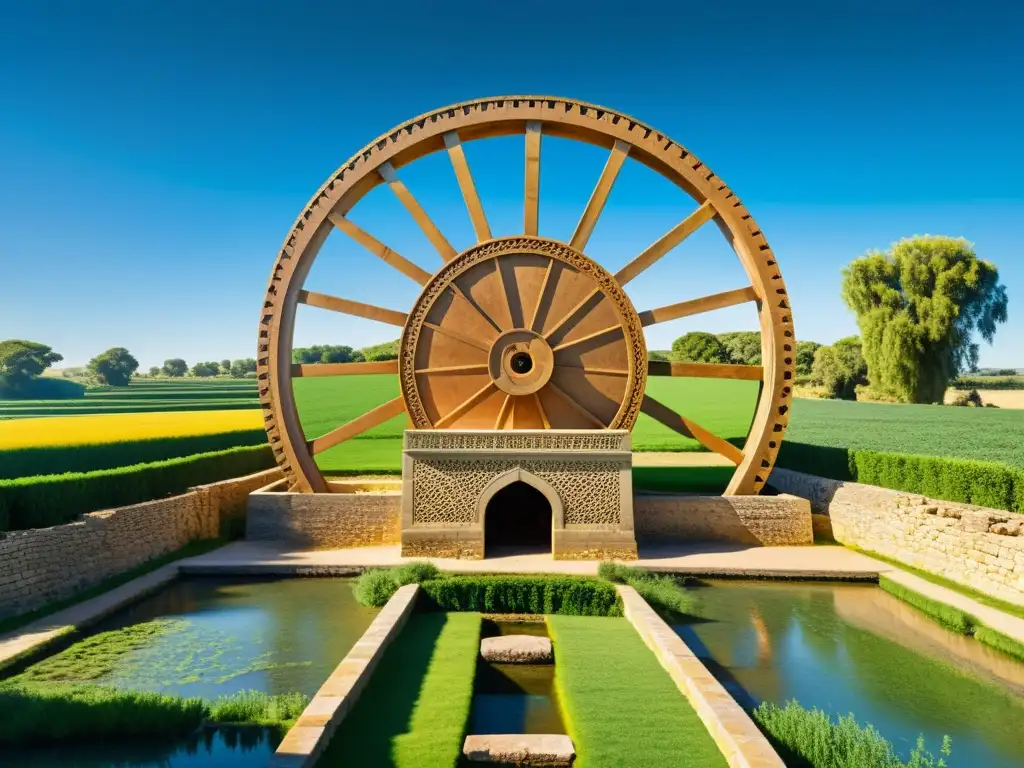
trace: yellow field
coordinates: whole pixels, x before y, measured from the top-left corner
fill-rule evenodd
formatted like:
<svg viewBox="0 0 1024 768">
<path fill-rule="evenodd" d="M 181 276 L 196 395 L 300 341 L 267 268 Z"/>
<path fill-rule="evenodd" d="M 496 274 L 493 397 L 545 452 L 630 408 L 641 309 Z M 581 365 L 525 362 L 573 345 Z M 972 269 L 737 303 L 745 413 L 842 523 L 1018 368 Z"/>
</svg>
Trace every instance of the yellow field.
<svg viewBox="0 0 1024 768">
<path fill-rule="evenodd" d="M 978 389 L 978 393 L 984 404 L 992 404 L 1000 408 L 1015 409 L 1024 409 L 1024 390 L 992 390 Z M 952 388 L 946 391 L 945 401 L 947 404 L 952 402 L 957 396 L 963 393 Z"/>
<path fill-rule="evenodd" d="M 70 446 L 169 437 L 180 437 L 258 429 L 263 427 L 262 412 L 258 409 L 111 414 L 5 420 L 0 421 L 0 450 L 44 446 Z"/>
</svg>

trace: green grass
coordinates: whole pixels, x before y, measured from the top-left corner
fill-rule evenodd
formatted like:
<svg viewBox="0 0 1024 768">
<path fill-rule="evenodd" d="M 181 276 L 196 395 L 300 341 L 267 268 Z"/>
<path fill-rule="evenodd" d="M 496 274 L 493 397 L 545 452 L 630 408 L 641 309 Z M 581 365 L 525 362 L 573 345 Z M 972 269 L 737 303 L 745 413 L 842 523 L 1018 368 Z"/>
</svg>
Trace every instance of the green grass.
<svg viewBox="0 0 1024 768">
<path fill-rule="evenodd" d="M 389 766 L 393 768 L 454 768 L 459 760 L 469 714 L 480 639 L 481 617 L 475 613 L 423 613 L 413 615 L 384 655 L 351 713 L 344 719 L 317 765 L 321 768 L 336 766 Z"/>
<path fill-rule="evenodd" d="M 568 616 L 548 616 L 547 621 L 556 652 L 555 677 L 567 727 L 576 747 L 578 768 L 661 768 L 726 766 L 726 762 L 701 720 L 631 624 L 624 619 Z"/>
<path fill-rule="evenodd" d="M 795 701 L 791 701 L 781 708 L 770 702 L 763 703 L 752 712 L 753 718 L 772 743 L 789 768 L 941 768 L 946 765 L 942 758 L 950 754 L 951 743 L 948 737 L 944 739 L 938 759 L 925 748 L 923 736 L 919 736 L 916 747 L 912 751 L 906 764 L 899 759 L 892 744 L 879 734 L 872 725 L 861 726 L 851 714 L 838 717 L 837 721 L 832 721 L 828 714 L 818 709 L 806 710 Z"/>
<path fill-rule="evenodd" d="M 227 543 L 224 539 L 196 540 L 170 553 L 151 559 L 120 574 L 110 577 L 91 587 L 77 591 L 66 598 L 48 603 L 41 607 L 30 612 L 0 619 L 0 635 L 14 631 L 30 623 L 63 609 L 95 597 L 176 560 L 200 555 L 218 548 Z M 4 665 L 0 665 L 1 671 Z"/>
<path fill-rule="evenodd" d="M 302 693 L 294 692 L 285 694 L 273 695 L 258 691 L 243 691 L 232 695 L 219 698 L 210 704 L 208 719 L 220 723 L 256 725 L 276 727 L 284 729 L 290 728 L 298 718 L 309 702 L 309 698 Z"/>
<path fill-rule="evenodd" d="M 698 600 L 694 594 L 686 589 L 677 578 L 670 574 L 657 574 L 638 567 L 633 567 L 610 561 L 603 561 L 599 564 L 598 577 L 614 583 L 627 584 L 635 589 L 647 602 L 660 611 L 669 615 L 674 624 L 679 617 L 699 617 Z"/>
</svg>

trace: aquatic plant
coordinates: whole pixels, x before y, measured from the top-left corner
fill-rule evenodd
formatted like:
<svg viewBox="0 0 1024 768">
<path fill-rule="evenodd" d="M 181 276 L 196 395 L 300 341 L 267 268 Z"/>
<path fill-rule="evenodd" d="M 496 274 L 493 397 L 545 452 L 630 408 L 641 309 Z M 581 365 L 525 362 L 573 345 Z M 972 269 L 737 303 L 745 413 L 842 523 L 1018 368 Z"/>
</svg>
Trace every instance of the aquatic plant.
<svg viewBox="0 0 1024 768">
<path fill-rule="evenodd" d="M 790 768 L 946 768 L 945 758 L 951 754 L 951 739 L 944 736 L 938 759 L 925 748 L 923 735 L 919 737 L 907 763 L 902 762 L 891 744 L 872 725 L 860 726 L 852 713 L 832 721 L 828 714 L 817 708 L 807 710 L 794 699 L 781 708 L 771 702 L 764 702 L 752 712 L 753 718 Z"/>
<path fill-rule="evenodd" d="M 209 719 L 218 723 L 240 723 L 256 725 L 290 727 L 309 703 L 309 697 L 297 692 L 276 695 L 250 690 L 223 697 L 213 702 L 209 709 Z"/>
</svg>

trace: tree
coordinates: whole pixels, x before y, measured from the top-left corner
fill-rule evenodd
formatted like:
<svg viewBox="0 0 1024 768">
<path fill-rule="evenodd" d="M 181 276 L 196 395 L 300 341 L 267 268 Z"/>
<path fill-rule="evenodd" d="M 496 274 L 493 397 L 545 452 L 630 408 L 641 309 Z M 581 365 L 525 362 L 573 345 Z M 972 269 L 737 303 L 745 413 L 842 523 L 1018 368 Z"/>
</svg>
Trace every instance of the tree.
<svg viewBox="0 0 1024 768">
<path fill-rule="evenodd" d="M 320 363 L 347 363 L 353 361 L 354 350 L 348 346 L 325 346 L 321 352 Z"/>
<path fill-rule="evenodd" d="M 719 334 L 717 338 L 725 347 L 729 356 L 729 362 L 736 364 L 760 366 L 762 350 L 760 333 L 751 331 L 739 331 Z"/>
<path fill-rule="evenodd" d="M 292 362 L 295 364 L 310 364 L 320 362 L 320 358 L 322 354 L 323 347 L 319 345 L 307 348 L 293 348 L 292 353 Z"/>
<path fill-rule="evenodd" d="M 799 376 L 810 376 L 813 368 L 815 353 L 822 345 L 813 341 L 798 341 L 796 345 L 796 374 Z"/>
<path fill-rule="evenodd" d="M 227 359 L 220 360 L 220 367 L 221 371 L 225 374 L 230 374 L 231 370 L 231 361 Z"/>
<path fill-rule="evenodd" d="M 360 350 L 366 362 L 373 362 L 393 360 L 397 359 L 399 340 L 380 344 L 364 348 Z"/>
<path fill-rule="evenodd" d="M 155 377 L 159 376 L 161 372 L 160 368 L 156 366 L 149 367 L 148 375 L 151 377 Z"/>
<path fill-rule="evenodd" d="M 648 350 L 648 360 L 653 361 L 664 361 L 666 362 L 670 360 L 670 352 L 661 350 Z"/>
<path fill-rule="evenodd" d="M 836 342 L 831 346 L 821 346 L 815 351 L 812 371 L 813 379 L 818 382 L 825 388 L 827 397 L 851 400 L 856 400 L 856 386 L 866 383 L 867 366 L 861 352 L 861 340 L 857 337 L 847 337 Z"/>
<path fill-rule="evenodd" d="M 674 360 L 686 362 L 728 363 L 730 359 L 728 351 L 722 342 L 713 334 L 698 331 L 685 334 L 674 341 L 672 347 L 672 356 Z"/>
<path fill-rule="evenodd" d="M 252 358 L 235 360 L 230 367 L 231 376 L 235 378 L 244 378 L 247 373 L 256 371 L 256 360 Z"/>
<path fill-rule="evenodd" d="M 212 377 L 217 375 L 220 369 L 218 362 L 199 362 L 194 365 L 191 370 L 192 375 L 196 377 Z"/>
<path fill-rule="evenodd" d="M 978 258 L 967 240 L 938 236 L 926 236 L 900 240 L 887 252 L 875 252 L 854 260 L 843 271 L 842 298 L 857 316 L 872 385 L 900 400 L 921 403 L 942 403 L 949 381 L 978 363 L 978 344 L 971 340 L 975 332 L 991 344 L 998 324 L 1006 321 L 1008 298 L 994 265 Z"/>
<path fill-rule="evenodd" d="M 104 384 L 121 387 L 128 385 L 131 375 L 140 367 L 138 362 L 124 347 L 115 347 L 108 350 L 90 360 L 87 367 Z"/>
<path fill-rule="evenodd" d="M 188 371 L 188 367 L 185 360 L 178 358 L 165 360 L 161 370 L 167 377 L 183 377 Z"/>
<path fill-rule="evenodd" d="M 63 360 L 61 355 L 52 351 L 51 347 L 41 343 L 23 340 L 7 340 L 0 342 L 0 384 L 15 388 L 26 383 L 31 379 L 40 375 L 54 363 Z"/>
</svg>

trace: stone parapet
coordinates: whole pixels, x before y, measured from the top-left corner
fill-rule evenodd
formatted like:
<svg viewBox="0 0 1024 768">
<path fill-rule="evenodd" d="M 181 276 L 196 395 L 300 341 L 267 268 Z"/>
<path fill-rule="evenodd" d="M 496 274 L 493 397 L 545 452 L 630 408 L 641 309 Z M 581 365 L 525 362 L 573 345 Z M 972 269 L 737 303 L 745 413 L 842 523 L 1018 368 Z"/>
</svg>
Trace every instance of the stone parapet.
<svg viewBox="0 0 1024 768">
<path fill-rule="evenodd" d="M 634 503 L 634 522 L 637 539 L 642 543 L 668 544 L 695 541 L 722 541 L 765 546 L 806 545 L 814 543 L 810 503 L 805 499 L 786 494 L 775 496 L 700 496 L 657 494 L 637 494 Z"/>
<path fill-rule="evenodd" d="M 306 549 L 322 549 L 399 544 L 402 497 L 399 491 L 313 494 L 279 492 L 275 490 L 262 489 L 249 495 L 246 519 L 246 539 L 254 541 L 275 541 Z"/>
<path fill-rule="evenodd" d="M 920 495 L 849 482 L 838 481 L 778 468 L 771 475 L 772 486 L 808 499 L 815 514 L 827 516 L 832 535 L 837 542 L 877 553 L 1007 601 L 1024 605 L 1024 515 L 928 498 Z"/>
</svg>

